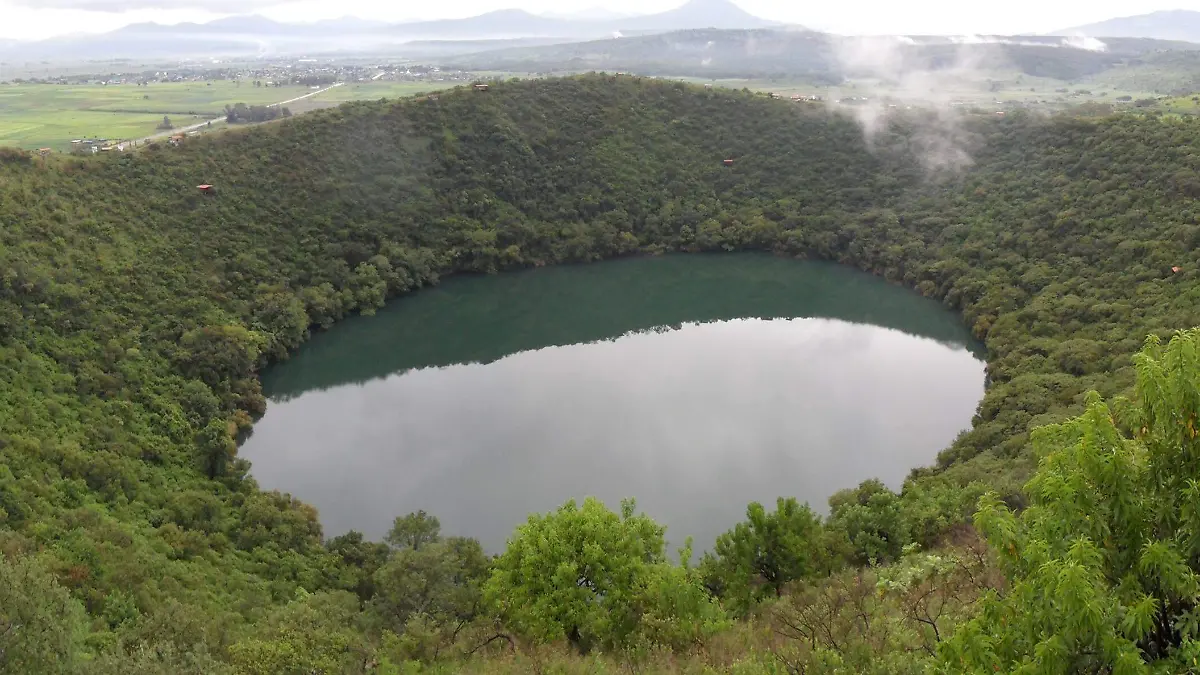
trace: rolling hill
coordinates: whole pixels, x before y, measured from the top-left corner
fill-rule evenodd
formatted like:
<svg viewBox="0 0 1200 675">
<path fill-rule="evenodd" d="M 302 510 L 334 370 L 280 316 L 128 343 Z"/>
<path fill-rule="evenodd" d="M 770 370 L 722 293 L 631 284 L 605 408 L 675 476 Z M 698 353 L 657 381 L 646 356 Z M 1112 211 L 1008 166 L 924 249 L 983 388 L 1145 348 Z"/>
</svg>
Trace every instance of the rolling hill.
<svg viewBox="0 0 1200 675">
<path fill-rule="evenodd" d="M 1127 17 L 1115 18 L 1095 23 L 1053 31 L 1054 35 L 1079 35 L 1104 38 L 1109 37 L 1147 38 L 1162 40 L 1173 40 L 1200 43 L 1200 12 L 1187 10 L 1169 10 Z"/>
<path fill-rule="evenodd" d="M 754 30 L 690 30 L 649 35 L 483 51 L 446 59 L 450 65 L 470 69 L 491 69 L 535 72 L 630 71 L 647 74 L 720 78 L 789 76 L 819 84 L 837 83 L 848 77 L 901 76 L 905 73 L 961 69 L 979 73 L 1010 72 L 1071 82 L 1138 62 L 1146 55 L 1199 48 L 1195 44 L 1138 39 L 1110 39 L 1102 49 L 1083 49 L 1060 37 L 991 36 L 970 42 L 937 36 L 849 38 L 799 29 L 758 29 Z"/>
<path fill-rule="evenodd" d="M 651 74 L 724 77 L 751 76 L 785 73 L 818 81 L 839 81 L 840 73 L 831 36 L 807 31 L 747 30 L 718 30 L 700 29 L 650 35 L 534 47 L 514 48 L 447 58 L 450 66 L 472 69 L 495 68 L 537 72 L 585 71 L 589 70 L 628 71 Z"/>
</svg>

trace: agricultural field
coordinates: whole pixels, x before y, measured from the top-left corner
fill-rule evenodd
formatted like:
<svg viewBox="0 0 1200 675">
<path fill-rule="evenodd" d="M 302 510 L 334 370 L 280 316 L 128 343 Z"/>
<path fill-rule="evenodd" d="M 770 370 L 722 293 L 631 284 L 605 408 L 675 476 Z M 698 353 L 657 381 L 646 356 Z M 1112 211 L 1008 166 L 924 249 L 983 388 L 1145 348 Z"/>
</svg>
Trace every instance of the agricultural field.
<svg viewBox="0 0 1200 675">
<path fill-rule="evenodd" d="M 93 138 L 126 139 L 149 135 L 162 120 L 162 115 L 74 110 L 21 111 L 10 108 L 6 97 L 0 94 L 0 145 L 12 145 L 29 148 L 47 147 L 59 150 L 69 149 L 71 138 Z"/>
<path fill-rule="evenodd" d="M 240 102 L 263 105 L 311 93 L 307 86 L 255 87 L 248 82 L 237 86 L 233 81 L 214 81 L 210 83 L 201 82 L 106 85 L 0 84 L 0 144 L 31 148 L 48 147 L 59 150 L 69 149 L 71 139 L 84 138 L 133 139 L 151 135 L 167 115 L 177 127 L 192 124 L 220 115 L 225 105 Z"/>
<path fill-rule="evenodd" d="M 265 105 L 289 101 L 288 108 L 297 113 L 359 99 L 393 98 L 453 86 L 454 82 L 385 82 L 349 83 L 300 100 L 291 100 L 313 94 L 307 86 L 257 87 L 246 81 L 215 80 L 211 82 L 202 82 L 102 85 L 0 84 L 0 145 L 68 150 L 72 139 L 86 138 L 133 139 L 146 137 L 155 133 L 164 116 L 168 116 L 176 127 L 188 126 L 221 115 L 225 106 L 241 102 L 251 105 Z"/>
<path fill-rule="evenodd" d="M 1195 115 L 1200 114 L 1200 95 L 1184 95 L 1158 99 L 1157 104 L 1158 108 L 1170 113 L 1175 113 L 1183 115 Z"/>
</svg>

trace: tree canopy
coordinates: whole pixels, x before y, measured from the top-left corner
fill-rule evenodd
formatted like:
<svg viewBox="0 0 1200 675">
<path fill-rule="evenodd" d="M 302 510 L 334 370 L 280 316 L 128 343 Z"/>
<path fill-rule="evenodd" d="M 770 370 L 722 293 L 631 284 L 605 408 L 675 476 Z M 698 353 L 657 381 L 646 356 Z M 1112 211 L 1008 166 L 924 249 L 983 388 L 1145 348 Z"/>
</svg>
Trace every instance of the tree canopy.
<svg viewBox="0 0 1200 675">
<path fill-rule="evenodd" d="M 1200 406 L 1200 330 L 1176 335 L 1165 347 L 1153 338 L 1135 360 L 1138 376 L 1136 405 L 1122 399 L 1109 406 L 1095 394 L 1089 395 L 1086 412 L 1078 418 L 1038 430 L 1034 437 L 1043 454 L 1039 469 L 1026 488 L 1031 504 L 1018 517 L 991 495 L 983 499 L 977 520 L 1001 559 L 1013 585 L 1004 596 L 990 597 L 980 617 L 963 626 L 945 651 L 948 661 L 983 670 L 1024 668 L 1026 672 L 1045 673 L 1072 671 L 1150 673 L 1150 663 L 1169 672 L 1189 672 L 1200 653 L 1200 624 L 1196 601 L 1200 594 L 1200 501 L 1200 441 L 1196 435 Z"/>
<path fill-rule="evenodd" d="M 642 514 L 635 514 L 633 501 L 623 502 L 619 515 L 609 510 L 598 500 L 589 497 L 579 506 L 573 500 L 549 515 L 531 515 L 527 524 L 520 526 L 497 561 L 485 590 L 488 601 L 496 605 L 509 624 L 531 639 L 549 641 L 565 638 L 585 651 L 593 645 L 619 643 L 636 630 L 639 614 L 637 595 L 655 565 L 666 563 L 664 529 Z"/>
</svg>

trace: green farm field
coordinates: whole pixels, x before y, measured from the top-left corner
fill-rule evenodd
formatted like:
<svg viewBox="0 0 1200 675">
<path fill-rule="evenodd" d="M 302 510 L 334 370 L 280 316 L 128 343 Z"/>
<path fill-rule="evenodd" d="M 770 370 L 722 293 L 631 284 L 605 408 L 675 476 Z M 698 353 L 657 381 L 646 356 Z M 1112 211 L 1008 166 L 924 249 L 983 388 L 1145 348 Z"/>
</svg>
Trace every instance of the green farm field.
<svg viewBox="0 0 1200 675">
<path fill-rule="evenodd" d="M 132 84 L 112 85 L 62 85 L 16 84 L 0 85 L 0 145 L 68 150 L 72 139 L 84 138 L 135 139 L 153 135 L 165 114 L 176 127 L 191 125 L 219 115 L 227 104 L 265 105 L 287 101 L 312 94 L 307 86 L 255 87 L 244 81 L 239 87 L 233 80 L 212 82 L 158 83 L 140 87 Z M 286 105 L 297 113 L 359 99 L 392 98 L 449 87 L 456 83 L 369 82 L 347 84 Z"/>
<path fill-rule="evenodd" d="M 112 85 L 65 85 L 13 84 L 0 86 L 0 144 L 31 148 L 48 147 L 61 150 L 68 149 L 73 138 L 93 138 L 132 139 L 152 135 L 165 114 L 179 127 L 220 114 L 226 104 L 245 102 L 249 104 L 266 104 L 297 97 L 309 92 L 308 87 L 296 86 L 274 88 L 254 87 L 244 82 L 240 87 L 229 81 L 215 81 L 210 85 L 203 82 L 173 83 L 157 83 L 141 87 L 132 84 Z"/>
</svg>

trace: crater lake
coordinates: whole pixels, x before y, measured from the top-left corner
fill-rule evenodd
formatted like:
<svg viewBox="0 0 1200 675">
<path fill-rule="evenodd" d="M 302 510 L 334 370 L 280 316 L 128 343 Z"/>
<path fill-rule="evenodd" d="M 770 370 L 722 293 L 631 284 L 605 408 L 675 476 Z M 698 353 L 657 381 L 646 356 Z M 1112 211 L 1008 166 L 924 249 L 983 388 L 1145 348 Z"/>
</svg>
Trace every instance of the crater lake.
<svg viewBox="0 0 1200 675">
<path fill-rule="evenodd" d="M 751 500 L 772 507 L 777 496 L 793 496 L 823 512 L 832 493 L 874 477 L 897 489 L 912 468 L 930 464 L 970 422 L 985 388 L 983 353 L 957 314 L 930 299 L 866 273 L 839 265 L 752 254 L 705 254 L 639 258 L 528 270 L 491 276 L 458 276 L 392 301 L 374 316 L 351 317 L 316 335 L 290 358 L 262 373 L 269 406 L 239 450 L 262 487 L 291 493 L 317 508 L 327 538 L 353 529 L 380 540 L 396 517 L 422 508 L 441 519 L 443 534 L 475 537 L 495 553 L 529 513 L 552 511 L 570 498 L 599 497 L 615 510 L 623 497 L 636 497 L 639 509 L 667 526 L 667 538 L 675 545 L 692 535 L 698 551 L 741 520 Z"/>
</svg>

